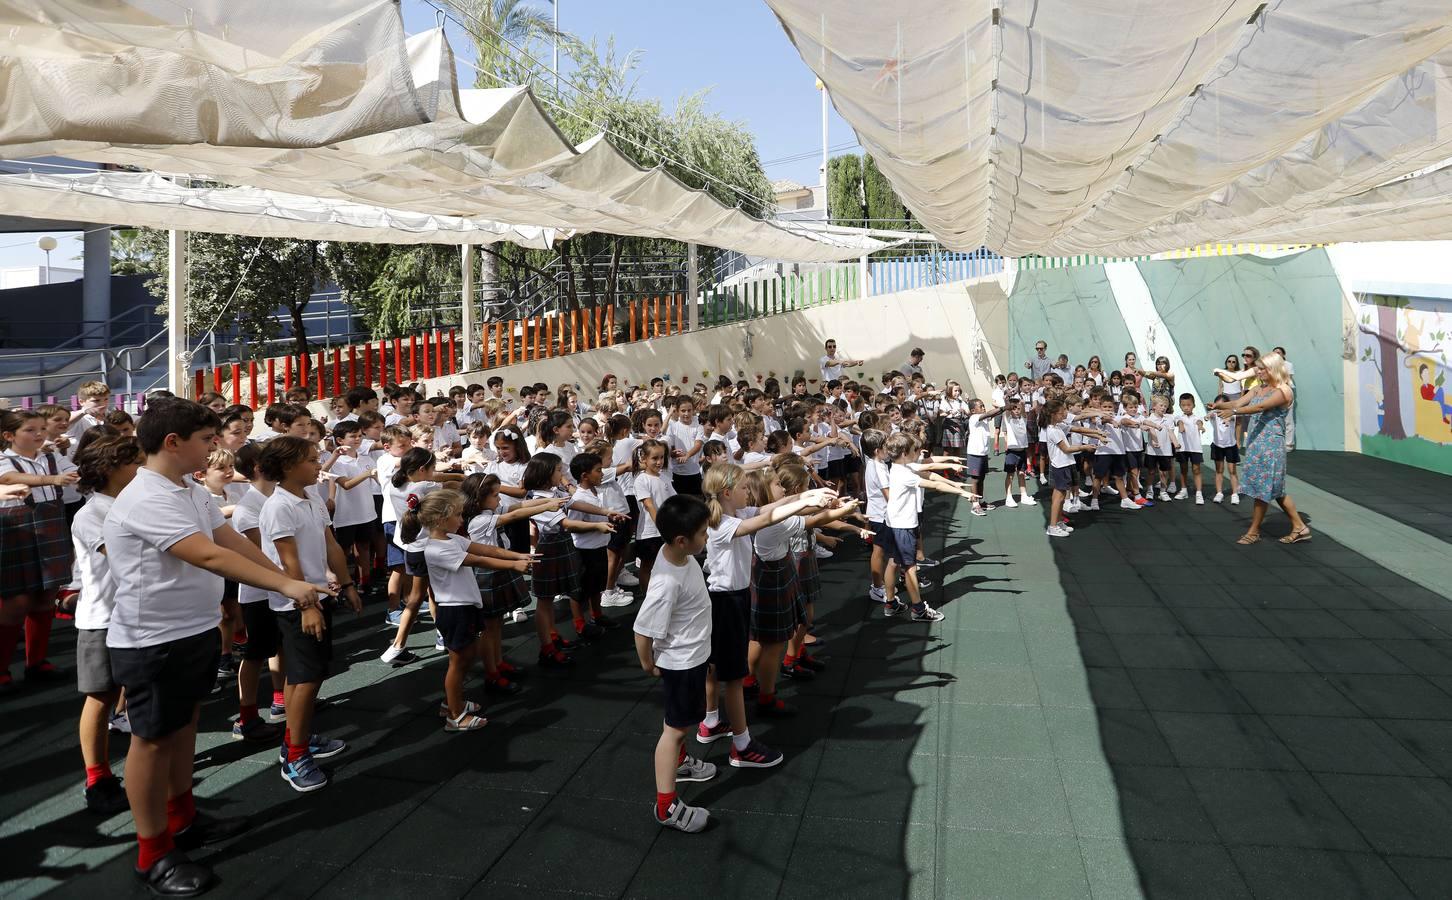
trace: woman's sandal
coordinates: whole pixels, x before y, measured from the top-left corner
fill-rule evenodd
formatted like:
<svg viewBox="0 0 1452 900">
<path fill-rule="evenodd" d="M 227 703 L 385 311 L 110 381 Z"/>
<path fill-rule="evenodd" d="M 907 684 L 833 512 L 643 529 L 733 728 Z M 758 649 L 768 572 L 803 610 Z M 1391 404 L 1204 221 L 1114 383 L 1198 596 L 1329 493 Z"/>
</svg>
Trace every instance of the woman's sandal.
<svg viewBox="0 0 1452 900">
<path fill-rule="evenodd" d="M 1248 533 L 1242 536 L 1236 543 L 1242 545 L 1250 545 L 1261 541 L 1261 535 Z"/>
<path fill-rule="evenodd" d="M 462 732 L 480 730 L 488 724 L 487 718 L 475 714 L 466 710 L 456 718 L 446 718 L 444 728 L 445 732 Z"/>
<path fill-rule="evenodd" d="M 1302 542 L 1307 542 L 1312 540 L 1312 534 L 1308 526 L 1293 532 L 1279 539 L 1279 542 L 1283 544 L 1292 544 Z"/>
<path fill-rule="evenodd" d="M 464 703 L 464 713 L 471 714 L 478 712 L 481 708 L 479 704 L 471 700 Z M 438 714 L 440 718 L 450 718 L 450 711 L 447 703 L 441 703 L 439 707 Z"/>
</svg>

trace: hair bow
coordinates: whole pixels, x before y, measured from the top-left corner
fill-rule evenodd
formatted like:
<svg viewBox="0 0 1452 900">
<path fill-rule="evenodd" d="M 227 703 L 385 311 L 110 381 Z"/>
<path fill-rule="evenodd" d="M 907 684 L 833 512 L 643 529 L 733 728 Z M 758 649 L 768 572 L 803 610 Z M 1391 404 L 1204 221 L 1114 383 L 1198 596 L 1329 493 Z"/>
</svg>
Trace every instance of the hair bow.
<svg viewBox="0 0 1452 900">
<path fill-rule="evenodd" d="M 414 494 L 408 494 L 406 501 L 406 506 L 409 511 L 415 511 L 418 509 L 420 502 L 418 496 Z"/>
<path fill-rule="evenodd" d="M 511 428 L 500 429 L 499 434 L 511 440 L 518 440 L 519 434 Z"/>
</svg>

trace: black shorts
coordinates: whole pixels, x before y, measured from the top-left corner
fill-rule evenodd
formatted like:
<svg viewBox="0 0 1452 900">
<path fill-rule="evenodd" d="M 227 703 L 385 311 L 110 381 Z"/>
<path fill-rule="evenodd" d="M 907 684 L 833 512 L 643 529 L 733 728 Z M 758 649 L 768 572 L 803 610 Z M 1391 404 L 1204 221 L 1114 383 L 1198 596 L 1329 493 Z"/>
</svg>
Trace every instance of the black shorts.
<svg viewBox="0 0 1452 900">
<path fill-rule="evenodd" d="M 1125 454 L 1096 454 L 1093 459 L 1093 471 L 1095 476 L 1099 478 L 1110 477 L 1123 477 L 1126 473 Z"/>
<path fill-rule="evenodd" d="M 244 646 L 243 659 L 249 661 L 265 661 L 278 654 L 281 639 L 276 615 L 270 608 L 266 598 L 241 605 L 242 619 L 248 635 L 248 641 Z"/>
<path fill-rule="evenodd" d="M 421 551 L 403 550 L 405 574 L 415 577 L 427 578 L 428 572 L 425 554 Z"/>
<path fill-rule="evenodd" d="M 1050 482 L 1052 487 L 1057 490 L 1068 490 L 1073 484 L 1073 465 L 1061 467 L 1051 467 Z"/>
<path fill-rule="evenodd" d="M 833 481 L 841 480 L 846 474 L 845 466 L 846 458 L 829 459 L 825 475 L 827 481 Z"/>
<path fill-rule="evenodd" d="M 475 645 L 484 628 L 485 618 L 481 607 L 470 605 L 438 605 L 435 627 L 442 637 L 446 649 L 455 652 L 461 652 Z"/>
<path fill-rule="evenodd" d="M 108 628 L 95 629 L 76 629 L 77 638 L 75 656 L 78 691 L 83 694 L 104 695 L 116 690 L 117 686 L 112 674 L 110 652 L 106 644 Z"/>
<path fill-rule="evenodd" d="M 320 683 L 328 677 L 333 651 L 332 636 L 333 632 L 331 607 L 325 603 L 323 610 L 326 627 L 321 637 L 316 639 L 302 631 L 301 613 L 296 610 L 274 613 L 284 648 L 284 665 L 287 682 L 293 684 Z"/>
<path fill-rule="evenodd" d="M 854 454 L 841 459 L 844 476 L 854 475 L 862 470 L 862 459 L 858 456 Z"/>
<path fill-rule="evenodd" d="M 988 457 L 983 455 L 968 455 L 966 458 L 966 470 L 969 477 L 978 478 L 985 476 L 988 470 Z"/>
<path fill-rule="evenodd" d="M 350 551 L 357 545 L 361 544 L 365 545 L 370 542 L 376 529 L 374 522 L 366 522 L 334 528 L 335 537 L 339 545 L 346 551 Z"/>
<path fill-rule="evenodd" d="M 637 539 L 635 543 L 636 557 L 642 566 L 651 567 L 664 544 L 663 538 L 657 537 Z"/>
<path fill-rule="evenodd" d="M 702 474 L 673 474 L 672 479 L 673 488 L 677 494 L 700 496 L 702 492 Z"/>
<path fill-rule="evenodd" d="M 1128 471 L 1136 471 L 1143 468 L 1144 454 L 1142 450 L 1127 450 L 1125 454 L 1125 463 Z"/>
<path fill-rule="evenodd" d="M 508 543 L 507 549 L 521 553 L 529 553 L 531 543 L 530 520 L 522 519 L 506 524 L 501 530 Z"/>
<path fill-rule="evenodd" d="M 375 533 L 380 529 L 382 524 L 383 498 L 382 494 L 375 494 L 372 498 L 375 511 L 374 527 Z"/>
<path fill-rule="evenodd" d="M 665 723 L 672 728 L 696 728 L 704 718 L 706 710 L 706 696 L 705 691 L 708 663 L 704 662 L 692 668 L 683 670 L 660 669 L 664 693 Z"/>
<path fill-rule="evenodd" d="M 1239 447 L 1235 445 L 1226 447 L 1216 446 L 1212 446 L 1211 451 L 1211 456 L 1212 460 L 1218 462 L 1223 461 L 1232 464 L 1239 464 L 1240 458 Z"/>
<path fill-rule="evenodd" d="M 892 544 L 889 557 L 897 563 L 900 568 L 907 569 L 917 565 L 916 555 L 918 544 L 916 530 L 890 527 L 886 530 L 890 533 Z"/>
<path fill-rule="evenodd" d="M 628 508 L 629 521 L 624 523 L 617 523 L 607 545 L 608 549 L 623 553 L 628 547 L 636 531 L 639 512 L 638 504 L 634 496 L 628 496 L 626 500 Z"/>
<path fill-rule="evenodd" d="M 1145 467 L 1153 471 L 1170 472 L 1173 468 L 1173 457 L 1169 456 L 1153 455 L 1147 454 L 1145 460 Z"/>
<path fill-rule="evenodd" d="M 1025 460 L 1027 451 L 1024 449 L 1009 449 L 1005 451 L 1002 467 L 1005 474 L 1013 474 L 1018 472 L 1025 464 Z"/>
<path fill-rule="evenodd" d="M 230 580 L 224 580 L 223 587 L 222 602 L 225 604 L 229 602 L 236 603 L 238 596 L 238 583 Z"/>
<path fill-rule="evenodd" d="M 712 625 L 710 663 L 715 666 L 716 681 L 727 682 L 742 679 L 749 673 L 748 652 L 750 637 L 751 592 L 749 588 L 737 591 L 711 591 Z"/>
<path fill-rule="evenodd" d="M 1176 457 L 1181 464 L 1193 464 L 1198 465 L 1203 463 L 1203 452 L 1181 451 L 1176 454 Z"/>
<path fill-rule="evenodd" d="M 220 638 L 217 628 L 210 628 L 200 634 L 152 646 L 137 648 L 110 648 L 112 675 L 115 683 L 125 688 L 128 714 L 133 734 L 146 740 L 160 740 L 184 728 L 193 720 L 198 704 L 211 693 L 216 681 L 220 654 Z"/>
<path fill-rule="evenodd" d="M 581 562 L 580 579 L 580 589 L 585 596 L 593 596 L 602 593 L 606 585 L 608 570 L 608 557 L 606 548 L 582 548 L 576 547 Z"/>
<path fill-rule="evenodd" d="M 892 539 L 891 531 L 884 522 L 874 521 L 869 520 L 869 527 L 873 532 L 872 544 L 890 555 L 893 551 L 894 546 Z"/>
</svg>

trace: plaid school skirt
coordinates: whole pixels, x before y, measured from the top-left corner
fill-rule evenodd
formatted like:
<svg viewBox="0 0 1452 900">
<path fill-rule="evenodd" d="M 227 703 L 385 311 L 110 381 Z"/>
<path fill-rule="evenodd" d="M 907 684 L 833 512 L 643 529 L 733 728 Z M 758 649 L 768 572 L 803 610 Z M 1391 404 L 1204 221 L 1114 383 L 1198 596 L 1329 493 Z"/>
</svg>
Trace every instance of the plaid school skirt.
<svg viewBox="0 0 1452 900">
<path fill-rule="evenodd" d="M 780 560 L 770 561 L 755 560 L 752 575 L 752 585 L 750 637 L 762 645 L 784 643 L 790 638 L 798 625 L 805 622 L 804 604 L 799 600 L 796 565 L 788 556 Z"/>
<path fill-rule="evenodd" d="M 57 500 L 0 509 L 0 598 L 38 594 L 61 588 L 72 579 L 73 549 L 65 517 L 64 505 Z"/>
<path fill-rule="evenodd" d="M 482 570 L 477 577 L 483 603 L 482 615 L 486 618 L 498 618 L 529 605 L 529 596 L 522 574 L 511 570 Z"/>
<path fill-rule="evenodd" d="M 539 540 L 536 549 L 541 558 L 531 569 L 531 584 L 536 601 L 548 602 L 560 595 L 578 598 L 580 593 L 581 573 L 581 561 L 571 538 L 563 530 L 542 536 Z"/>
<path fill-rule="evenodd" d="M 805 612 L 806 604 L 814 604 L 820 599 L 821 583 L 818 562 L 814 549 L 809 548 L 806 552 L 798 555 L 796 559 L 799 602 Z"/>
</svg>

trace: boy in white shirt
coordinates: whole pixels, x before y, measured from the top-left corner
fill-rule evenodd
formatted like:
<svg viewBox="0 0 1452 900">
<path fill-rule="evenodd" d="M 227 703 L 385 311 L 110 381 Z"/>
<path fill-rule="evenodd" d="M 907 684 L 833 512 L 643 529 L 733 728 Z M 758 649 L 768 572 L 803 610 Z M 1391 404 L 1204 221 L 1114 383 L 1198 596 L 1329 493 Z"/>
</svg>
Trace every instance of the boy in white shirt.
<svg viewBox="0 0 1452 900">
<path fill-rule="evenodd" d="M 690 833 L 702 832 L 710 818 L 704 808 L 688 806 L 677 797 L 677 781 L 705 782 L 716 776 L 716 766 L 685 755 L 686 735 L 697 730 L 706 713 L 706 680 L 711 647 L 712 606 L 704 576 L 694 557 L 705 549 L 709 514 L 705 504 L 695 497 L 675 496 L 666 500 L 656 514 L 663 546 L 634 625 L 637 654 L 643 670 L 662 679 L 665 702 L 664 725 L 654 753 L 656 796 L 654 815 L 658 824 Z"/>
<path fill-rule="evenodd" d="M 675 397 L 673 408 L 675 415 L 667 425 L 665 439 L 670 449 L 670 468 L 674 490 L 679 494 L 701 495 L 701 468 L 699 462 L 699 454 L 704 444 L 703 431 L 695 422 L 694 401 L 688 396 Z"/>
<path fill-rule="evenodd" d="M 132 734 L 126 769 L 126 788 L 140 846 L 134 874 L 157 894 L 197 894 L 213 881 L 211 868 L 191 862 L 183 851 L 234 837 L 248 827 L 245 820 L 207 820 L 197 816 L 192 793 L 192 764 L 200 703 L 213 689 L 219 657 L 218 622 L 224 577 L 279 593 L 313 616 L 324 588 L 287 577 L 253 545 L 227 525 L 205 490 L 185 477 L 206 465 L 220 422 L 214 413 L 197 403 L 179 398 L 160 398 L 149 404 L 137 427 L 137 441 L 147 461 L 115 501 L 104 525 L 105 548 L 117 589 L 107 639 L 115 682 L 126 690 Z"/>
<path fill-rule="evenodd" d="M 891 545 L 884 573 L 885 615 L 894 616 L 905 607 L 895 596 L 895 585 L 898 569 L 902 571 L 911 606 L 911 620 L 915 622 L 934 622 L 943 620 L 943 615 L 921 599 L 917 568 L 919 510 L 918 489 L 929 489 L 971 497 L 975 496 L 962 488 L 940 480 L 920 478 L 913 467 L 922 450 L 913 436 L 900 432 L 890 436 L 884 446 L 884 451 L 891 463 L 888 473 L 885 524 L 891 535 Z"/>
<path fill-rule="evenodd" d="M 1209 415 L 1209 419 L 1213 428 L 1211 454 L 1215 469 L 1215 494 L 1212 502 L 1221 503 L 1224 497 L 1222 488 L 1225 471 L 1228 467 L 1229 482 L 1231 494 L 1230 502 L 1233 506 L 1239 504 L 1237 468 L 1240 460 L 1236 429 L 1236 419 L 1227 420 L 1217 415 Z M 1226 402 L 1231 398 L 1225 394 L 1220 394 L 1213 399 L 1215 403 Z"/>
<path fill-rule="evenodd" d="M 1205 425 L 1205 417 L 1195 415 L 1193 394 L 1184 393 L 1179 396 L 1179 412 L 1172 417 L 1178 436 L 1180 447 L 1177 455 L 1180 467 L 1180 489 L 1174 499 L 1186 499 L 1193 475 L 1195 502 L 1199 506 L 1204 504 L 1201 468 L 1203 461 L 1203 446 L 1202 435 Z"/>
<path fill-rule="evenodd" d="M 992 420 L 1004 411 L 1002 404 L 987 409 L 981 400 L 974 398 L 969 401 L 968 434 L 965 450 L 967 473 L 972 479 L 972 492 L 982 496 L 984 491 L 984 482 L 988 466 L 988 457 L 992 443 Z M 980 500 L 973 503 L 970 511 L 975 515 L 984 515 L 989 507 Z M 1011 492 L 1007 496 L 1007 503 L 1012 503 Z"/>
<path fill-rule="evenodd" d="M 1033 505 L 1037 502 L 1028 489 L 1025 474 L 1028 468 L 1029 425 L 1021 398 L 1013 394 L 1005 400 L 1005 412 L 1002 419 L 1005 449 L 1003 467 L 1005 474 L 1005 506 L 1011 508 L 1022 504 Z M 1016 503 L 1013 496 L 1013 481 L 1017 476 L 1020 499 Z"/>
</svg>

